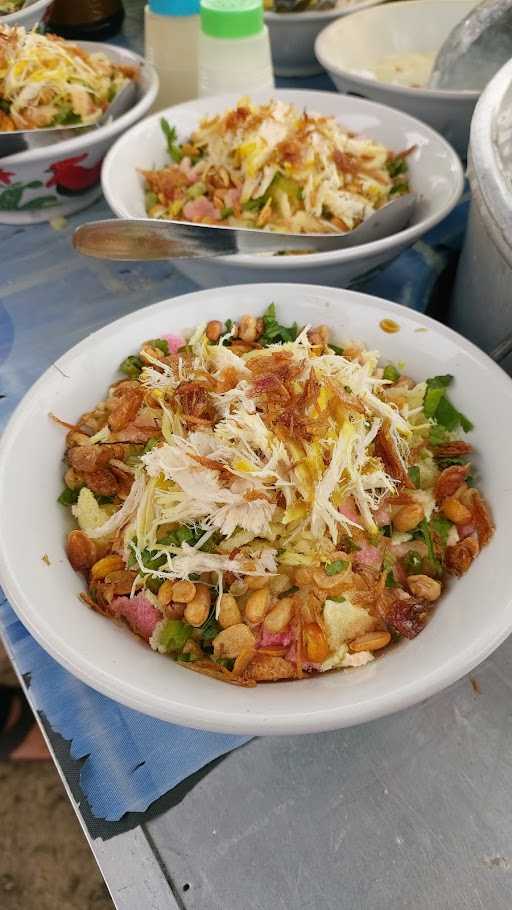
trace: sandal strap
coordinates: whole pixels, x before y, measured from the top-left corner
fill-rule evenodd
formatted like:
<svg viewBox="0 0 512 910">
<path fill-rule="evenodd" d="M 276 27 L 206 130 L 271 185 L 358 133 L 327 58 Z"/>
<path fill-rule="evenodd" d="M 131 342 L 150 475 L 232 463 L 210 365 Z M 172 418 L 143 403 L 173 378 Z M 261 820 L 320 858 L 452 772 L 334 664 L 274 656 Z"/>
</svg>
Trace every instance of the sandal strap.
<svg viewBox="0 0 512 910">
<path fill-rule="evenodd" d="M 9 760 L 13 752 L 20 746 L 35 723 L 34 715 L 28 703 L 21 690 L 15 687 L 0 685 L 0 761 Z M 11 729 L 5 730 L 14 701 L 19 703 L 21 709 L 19 717 Z"/>
</svg>

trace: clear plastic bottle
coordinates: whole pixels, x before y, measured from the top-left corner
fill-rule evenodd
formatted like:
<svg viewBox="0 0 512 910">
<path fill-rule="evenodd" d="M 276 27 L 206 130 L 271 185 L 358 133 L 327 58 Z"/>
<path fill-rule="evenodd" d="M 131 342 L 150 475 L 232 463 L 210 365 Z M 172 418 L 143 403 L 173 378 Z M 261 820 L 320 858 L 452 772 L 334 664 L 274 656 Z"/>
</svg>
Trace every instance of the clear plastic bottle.
<svg viewBox="0 0 512 910">
<path fill-rule="evenodd" d="M 151 0 L 145 8 L 145 56 L 157 71 L 160 81 L 160 88 L 153 109 L 157 110 L 197 98 L 198 91 L 197 68 L 199 25 L 199 0 Z"/>
<path fill-rule="evenodd" d="M 200 11 L 201 27 L 199 37 L 198 74 L 199 96 L 203 97 L 232 92 L 247 94 L 260 89 L 272 89 L 274 85 L 268 30 L 264 22 L 262 0 L 201 0 Z"/>
</svg>

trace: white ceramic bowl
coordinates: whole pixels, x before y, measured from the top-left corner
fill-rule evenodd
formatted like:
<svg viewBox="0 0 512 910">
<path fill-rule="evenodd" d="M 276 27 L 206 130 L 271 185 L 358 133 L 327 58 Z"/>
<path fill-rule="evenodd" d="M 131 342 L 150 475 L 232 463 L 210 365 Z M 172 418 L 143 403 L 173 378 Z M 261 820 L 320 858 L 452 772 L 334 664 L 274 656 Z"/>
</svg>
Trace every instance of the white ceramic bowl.
<svg viewBox="0 0 512 910">
<path fill-rule="evenodd" d="M 7 15 L 0 15 L 0 25 L 21 26 L 31 29 L 44 19 L 48 9 L 53 0 L 33 0 L 29 4 L 16 12 L 11 13 Z"/>
<path fill-rule="evenodd" d="M 453 27 L 475 6 L 474 0 L 402 0 L 402 2 L 387 3 L 336 21 L 323 30 L 316 39 L 315 52 L 319 61 L 328 72 L 340 92 L 353 92 L 414 115 L 430 125 L 448 139 L 462 156 L 466 155 L 472 114 L 479 95 L 476 91 L 452 91 L 409 88 L 382 82 L 357 73 L 370 70 L 386 56 L 405 53 L 436 53 Z"/>
<path fill-rule="evenodd" d="M 339 0 L 333 9 L 306 11 L 298 13 L 279 13 L 272 11 L 265 12 L 265 20 L 269 33 L 274 71 L 276 75 L 286 77 L 309 76 L 322 72 L 322 68 L 315 56 L 314 47 L 316 37 L 331 21 L 338 18 L 380 3 L 385 0 Z"/>
<path fill-rule="evenodd" d="M 357 724 L 412 705 L 452 683 L 491 653 L 512 630 L 512 586 L 509 535 L 512 518 L 512 486 L 510 482 L 510 427 L 512 423 L 512 382 L 485 354 L 451 330 L 416 312 L 366 295 L 319 286 L 266 284 L 215 289 L 182 296 L 135 312 L 86 338 L 51 367 L 24 398 L 3 434 L 0 453 L 0 581 L 21 621 L 41 644 L 61 664 L 92 687 L 129 706 L 168 721 L 211 730 L 259 734 L 284 734 L 313 732 Z M 197 675 L 146 648 L 129 632 L 88 609 L 77 599 L 84 582 L 70 567 L 63 549 L 68 517 L 55 500 L 61 491 L 65 432 L 48 418 L 49 411 L 71 422 L 102 398 L 121 360 L 145 339 L 193 327 L 200 321 L 261 312 L 272 301 L 283 321 L 331 325 L 334 340 L 361 339 L 392 362 L 404 361 L 413 375 L 420 378 L 449 372 L 456 377 L 452 395 L 455 404 L 476 423 L 471 438 L 479 454 L 478 465 L 482 488 L 494 513 L 497 532 L 465 577 L 451 583 L 425 630 L 413 641 L 404 641 L 364 669 L 241 690 Z M 383 317 L 395 319 L 401 330 L 388 335 L 378 326 Z M 499 401 L 499 421 L 492 404 Z"/>
<path fill-rule="evenodd" d="M 402 113 L 371 102 L 330 92 L 276 90 L 272 92 L 259 92 L 252 95 L 254 102 L 276 97 L 310 111 L 333 115 L 347 128 L 376 138 L 396 151 L 415 146 L 416 150 L 409 159 L 412 186 L 418 195 L 418 204 L 409 227 L 387 238 L 348 249 L 307 255 L 282 256 L 242 255 L 207 260 L 177 260 L 176 267 L 201 286 L 208 287 L 258 281 L 300 281 L 346 286 L 354 279 L 393 258 L 446 216 L 457 203 L 463 189 L 463 176 L 460 161 L 449 145 L 426 125 Z M 184 103 L 152 116 L 120 138 L 106 158 L 102 173 L 103 190 L 109 205 L 119 217 L 132 218 L 146 217 L 144 203 L 143 180 L 138 170 L 164 166 L 169 162 L 159 117 L 164 116 L 174 125 L 181 141 L 188 137 L 204 115 L 224 111 L 237 102 L 239 96 L 227 95 Z"/>
<path fill-rule="evenodd" d="M 0 159 L 0 223 L 13 224 L 25 224 L 50 220 L 80 211 L 95 201 L 101 192 L 100 175 L 103 158 L 115 139 L 149 112 L 158 92 L 158 78 L 153 68 L 138 55 L 124 48 L 95 42 L 75 42 L 89 52 L 102 51 L 114 61 L 128 65 L 139 65 L 140 69 L 136 102 L 129 110 L 111 123 L 95 129 L 80 131 L 75 134 L 69 131 L 64 141 L 44 140 L 36 135 L 30 140 L 34 147 Z"/>
</svg>

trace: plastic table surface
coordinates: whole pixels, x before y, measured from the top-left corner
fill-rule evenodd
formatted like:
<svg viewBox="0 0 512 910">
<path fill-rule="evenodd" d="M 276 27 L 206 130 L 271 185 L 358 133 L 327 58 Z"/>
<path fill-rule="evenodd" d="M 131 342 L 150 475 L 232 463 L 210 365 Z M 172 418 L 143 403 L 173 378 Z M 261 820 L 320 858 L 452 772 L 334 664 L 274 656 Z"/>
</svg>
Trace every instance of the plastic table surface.
<svg viewBox="0 0 512 910">
<path fill-rule="evenodd" d="M 77 787 L 78 765 L 70 759 L 66 744 L 49 729 L 44 728 L 58 769 L 118 910 L 377 910 L 510 910 L 512 878 L 512 638 L 472 675 L 420 706 L 361 727 L 306 738 L 259 738 L 198 773 L 140 815 L 131 815 L 115 825 L 92 819 Z M 45 366 L 87 333 L 138 306 L 191 289 L 191 285 L 165 264 L 130 266 L 82 261 L 69 252 L 69 235 L 77 220 L 60 233 L 45 225 L 25 229 L 0 227 L 0 363 L 9 362 L 2 374 L 0 409 L 2 419 Z M 142 2 L 128 2 L 125 32 L 132 45 L 140 46 Z M 103 202 L 80 216 L 84 220 L 107 213 Z M 11 318 L 15 308 L 17 331 L 14 339 Z"/>
</svg>

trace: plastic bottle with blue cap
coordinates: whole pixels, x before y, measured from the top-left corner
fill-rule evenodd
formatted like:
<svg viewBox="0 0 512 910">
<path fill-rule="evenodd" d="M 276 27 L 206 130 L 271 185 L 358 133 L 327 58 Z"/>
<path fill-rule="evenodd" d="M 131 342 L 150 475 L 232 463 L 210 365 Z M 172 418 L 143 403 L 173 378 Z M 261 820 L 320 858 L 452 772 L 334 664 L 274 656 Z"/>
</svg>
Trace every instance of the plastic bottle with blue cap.
<svg viewBox="0 0 512 910">
<path fill-rule="evenodd" d="M 145 9 L 145 56 L 156 69 L 160 80 L 160 88 L 153 110 L 159 110 L 175 104 L 197 98 L 198 92 L 198 73 L 197 69 L 199 22 L 199 0 L 150 0 Z"/>
<path fill-rule="evenodd" d="M 200 97 L 216 95 L 231 92 L 246 94 L 259 90 L 273 90 L 274 82 L 268 31 L 264 21 L 262 0 L 200 0 L 200 20 L 198 78 Z"/>
</svg>

